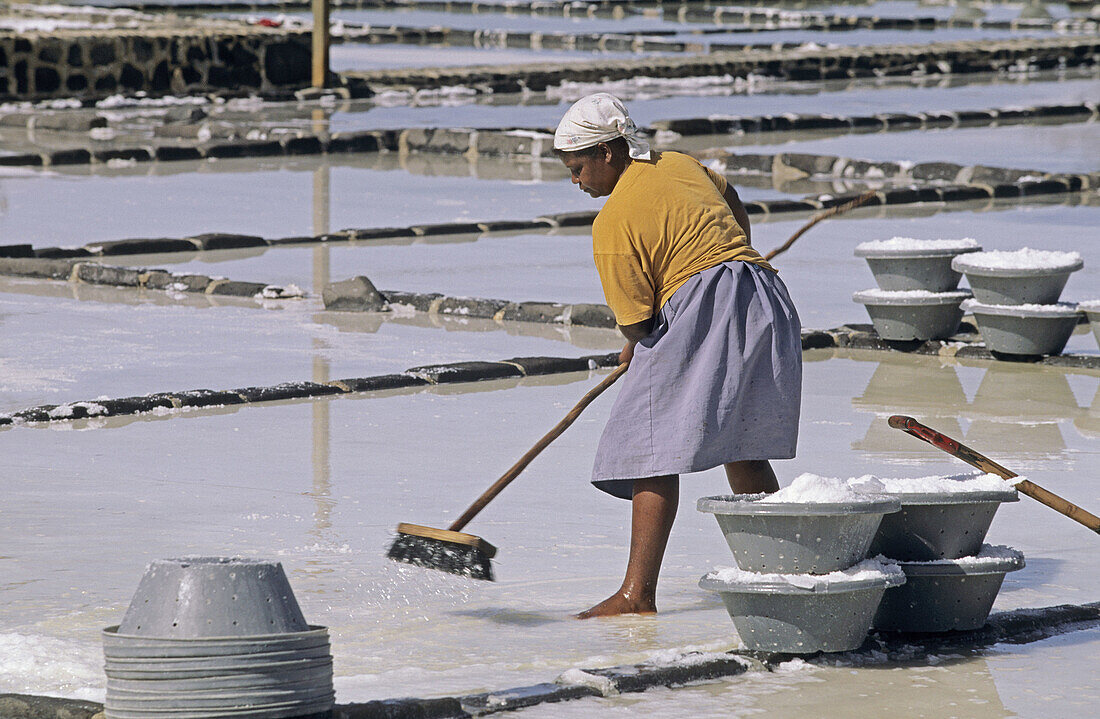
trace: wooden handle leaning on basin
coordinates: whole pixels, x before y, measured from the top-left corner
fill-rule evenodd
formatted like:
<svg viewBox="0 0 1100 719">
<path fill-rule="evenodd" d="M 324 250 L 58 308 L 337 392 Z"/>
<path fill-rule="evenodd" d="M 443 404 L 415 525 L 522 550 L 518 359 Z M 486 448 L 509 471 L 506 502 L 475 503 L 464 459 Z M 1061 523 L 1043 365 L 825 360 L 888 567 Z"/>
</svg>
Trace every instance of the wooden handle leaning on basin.
<svg viewBox="0 0 1100 719">
<path fill-rule="evenodd" d="M 995 474 L 1007 480 L 1014 480 L 1018 475 L 970 448 L 923 424 L 910 417 L 899 415 L 892 415 L 888 421 L 889 425 L 927 442 L 940 449 L 985 472 Z M 1022 479 L 1012 483 L 1020 492 L 1044 504 L 1100 534 L 1100 518 L 1084 509 L 1026 479 Z"/>
</svg>

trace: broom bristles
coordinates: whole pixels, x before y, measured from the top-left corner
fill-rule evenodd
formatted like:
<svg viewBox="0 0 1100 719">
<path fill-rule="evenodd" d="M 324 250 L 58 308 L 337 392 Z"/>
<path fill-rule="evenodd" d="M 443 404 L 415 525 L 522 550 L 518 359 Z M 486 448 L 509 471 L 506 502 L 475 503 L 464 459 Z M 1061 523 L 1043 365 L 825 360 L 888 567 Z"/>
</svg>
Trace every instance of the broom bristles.
<svg viewBox="0 0 1100 719">
<path fill-rule="evenodd" d="M 392 560 L 475 579 L 494 581 L 490 555 L 477 546 L 404 533 L 399 531 L 387 555 Z"/>
</svg>

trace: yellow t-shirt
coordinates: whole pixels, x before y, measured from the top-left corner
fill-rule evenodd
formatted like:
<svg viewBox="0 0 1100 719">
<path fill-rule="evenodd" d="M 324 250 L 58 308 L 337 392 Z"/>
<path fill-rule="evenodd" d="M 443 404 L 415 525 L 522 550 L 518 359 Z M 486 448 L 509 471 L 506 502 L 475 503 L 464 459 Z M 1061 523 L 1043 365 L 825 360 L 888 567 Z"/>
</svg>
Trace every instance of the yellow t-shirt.
<svg viewBox="0 0 1100 719">
<path fill-rule="evenodd" d="M 654 152 L 650 161 L 633 160 L 623 172 L 593 224 L 593 252 L 607 302 L 620 325 L 634 324 L 654 316 L 673 293 L 693 275 L 723 262 L 734 260 L 751 262 L 775 271 L 746 240 L 746 236 L 723 197 L 727 182 L 724 177 L 704 167 L 694 158 L 678 152 Z"/>
</svg>

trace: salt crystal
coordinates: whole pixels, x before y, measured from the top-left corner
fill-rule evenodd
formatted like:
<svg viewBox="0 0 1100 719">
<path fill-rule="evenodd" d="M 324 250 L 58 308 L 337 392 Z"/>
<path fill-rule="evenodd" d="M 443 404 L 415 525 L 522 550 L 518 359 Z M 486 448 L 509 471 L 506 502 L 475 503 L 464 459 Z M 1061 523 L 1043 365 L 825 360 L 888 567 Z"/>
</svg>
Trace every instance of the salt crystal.
<svg viewBox="0 0 1100 719">
<path fill-rule="evenodd" d="M 856 251 L 868 251 L 873 250 L 877 251 L 942 250 L 965 250 L 979 247 L 978 242 L 973 238 L 953 239 L 936 239 L 932 240 L 911 238 L 896 236 L 888 240 L 875 240 L 862 243 L 856 246 Z"/>
<path fill-rule="evenodd" d="M 1082 260 L 1079 253 L 1073 252 L 1038 250 L 1025 247 L 1015 251 L 988 251 L 968 254 L 955 260 L 961 270 L 973 269 L 1065 269 L 1078 265 Z"/>
<path fill-rule="evenodd" d="M 794 479 L 790 485 L 766 497 L 763 501 L 770 503 L 830 503 L 863 502 L 868 500 L 866 493 L 852 488 L 846 479 L 824 477 L 809 473 L 803 473 Z"/>
<path fill-rule="evenodd" d="M 904 583 L 904 573 L 896 563 L 881 558 L 865 559 L 849 568 L 820 575 L 797 573 L 788 574 L 751 572 L 735 567 L 720 567 L 707 574 L 703 579 L 717 581 L 725 584 L 748 585 L 761 585 L 784 584 L 812 591 L 826 591 L 831 587 L 870 580 L 884 579 L 891 583 Z"/>
</svg>

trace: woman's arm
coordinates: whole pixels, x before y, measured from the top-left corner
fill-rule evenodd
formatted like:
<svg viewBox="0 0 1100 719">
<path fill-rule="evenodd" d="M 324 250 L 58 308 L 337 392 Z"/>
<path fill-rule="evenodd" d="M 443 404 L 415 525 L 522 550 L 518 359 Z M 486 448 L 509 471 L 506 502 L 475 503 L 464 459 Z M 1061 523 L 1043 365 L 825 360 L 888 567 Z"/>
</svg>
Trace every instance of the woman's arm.
<svg viewBox="0 0 1100 719">
<path fill-rule="evenodd" d="M 751 234 L 749 216 L 736 191 L 732 183 L 728 183 L 725 191 L 722 196 L 730 207 L 734 217 L 744 232 L 747 242 L 751 245 Z"/>
<path fill-rule="evenodd" d="M 633 356 L 634 346 L 641 340 L 648 336 L 652 330 L 653 326 L 653 318 L 651 317 L 641 322 L 629 325 L 618 325 L 618 329 L 628 341 L 626 345 L 620 353 L 620 364 L 629 363 Z"/>
</svg>

